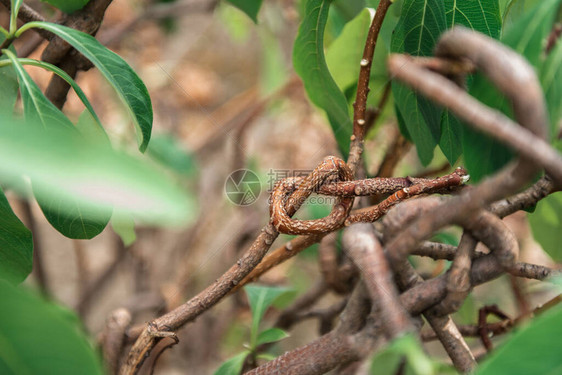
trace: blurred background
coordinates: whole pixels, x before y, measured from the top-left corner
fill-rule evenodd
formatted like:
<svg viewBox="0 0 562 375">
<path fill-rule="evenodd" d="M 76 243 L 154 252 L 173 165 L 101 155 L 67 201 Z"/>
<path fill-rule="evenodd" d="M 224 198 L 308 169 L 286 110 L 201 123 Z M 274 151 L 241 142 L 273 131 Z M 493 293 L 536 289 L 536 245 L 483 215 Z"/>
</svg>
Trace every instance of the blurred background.
<svg viewBox="0 0 562 375">
<path fill-rule="evenodd" d="M 152 1 L 114 0 L 108 9 L 96 38 L 123 57 L 144 81 L 151 95 L 154 111 L 153 136 L 145 158 L 174 177 L 198 203 L 188 226 L 164 229 L 136 226 L 134 240 L 131 233 L 109 226 L 102 234 L 90 241 L 71 240 L 62 236 L 48 224 L 38 206 L 33 202 L 28 206 L 10 195 L 15 212 L 29 225 L 34 221 L 37 258 L 28 284 L 43 287 L 53 298 L 77 312 L 83 319 L 86 329 L 94 338 L 101 332 L 109 313 L 123 306 L 133 313 L 134 323 L 143 323 L 179 305 L 214 281 L 246 250 L 268 219 L 268 191 L 281 171 L 311 171 L 326 155 L 338 155 L 337 145 L 324 115 L 310 104 L 291 63 L 292 44 L 298 29 L 301 5 L 297 0 L 265 0 L 256 24 L 240 11 L 225 2 L 202 0 Z M 212 373 L 225 359 L 241 351 L 248 340 L 251 316 L 244 293 L 240 293 L 225 300 L 178 332 L 180 343 L 164 353 L 156 368 L 158 374 Z M 459 323 L 476 323 L 478 308 L 494 302 L 514 318 L 524 307 L 520 304 L 543 302 L 554 294 L 548 285 L 504 277 L 477 289 L 454 318 Z M 115 147 L 139 156 L 128 114 L 102 76 L 93 69 L 78 74 L 77 81 L 93 104 Z M 261 279 L 261 283 L 288 287 L 293 290 L 265 318 L 264 326 L 272 325 L 278 311 L 313 285 L 320 276 L 315 245 L 295 258 L 275 268 Z M 387 150 L 398 134 L 390 103 L 388 113 L 370 131 L 365 148 L 367 175 L 375 175 Z M 261 182 L 261 193 L 254 204 L 238 206 L 230 202 L 225 195 L 225 182 L 231 173 L 243 167 L 255 171 Z M 553 262 L 533 240 L 525 214 L 519 213 L 507 219 L 520 241 L 523 261 L 553 266 Z M 433 162 L 426 170 L 419 165 L 414 148 L 410 148 L 394 172 L 397 176 L 445 174 L 450 168 L 438 150 Z M 293 327 L 289 337 L 270 349 L 274 355 L 309 342 L 318 335 L 318 322 L 305 321 Z M 30 31 L 15 44 L 18 52 L 29 51 L 31 58 L 39 58 L 46 42 Z M 446 270 L 448 264 L 417 258 L 412 260 L 425 275 L 434 276 Z M 327 215 L 330 205 L 306 204 L 297 215 L 302 218 L 315 218 Z M 72 91 L 63 110 L 73 119 L 77 119 L 84 106 Z M 25 1 L 51 21 L 60 16 L 53 8 L 39 1 Z M 42 89 L 46 88 L 51 74 L 39 69 L 25 66 Z M 335 38 L 341 30 L 338 25 L 339 12 L 330 17 L 326 38 Z M 457 243 L 460 232 L 453 229 L 441 234 L 440 240 Z M 330 293 L 320 301 L 319 306 L 329 306 L 343 297 Z M 8 24 L 9 13 L 2 6 L 0 13 L 1 24 Z M 440 346 L 431 344 L 429 348 L 435 355 L 442 355 Z M 273 250 L 290 237 L 282 235 L 273 245 Z M 480 345 L 476 339 L 469 344 Z"/>
</svg>

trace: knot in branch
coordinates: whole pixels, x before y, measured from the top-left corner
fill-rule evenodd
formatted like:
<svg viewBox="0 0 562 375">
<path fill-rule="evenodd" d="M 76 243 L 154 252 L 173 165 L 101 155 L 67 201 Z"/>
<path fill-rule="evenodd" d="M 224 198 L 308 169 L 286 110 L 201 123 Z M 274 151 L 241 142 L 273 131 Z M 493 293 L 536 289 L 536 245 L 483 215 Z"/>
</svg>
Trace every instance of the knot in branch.
<svg viewBox="0 0 562 375">
<path fill-rule="evenodd" d="M 306 178 L 285 178 L 277 183 L 271 195 L 270 212 L 271 222 L 281 233 L 297 235 L 327 233 L 342 227 L 345 219 L 348 215 L 353 204 L 354 196 L 337 198 L 331 213 L 326 217 L 314 220 L 300 220 L 291 218 L 310 195 L 314 192 L 318 192 L 319 188 L 328 182 L 351 181 L 353 177 L 350 169 L 344 161 L 334 156 L 327 156 Z"/>
</svg>

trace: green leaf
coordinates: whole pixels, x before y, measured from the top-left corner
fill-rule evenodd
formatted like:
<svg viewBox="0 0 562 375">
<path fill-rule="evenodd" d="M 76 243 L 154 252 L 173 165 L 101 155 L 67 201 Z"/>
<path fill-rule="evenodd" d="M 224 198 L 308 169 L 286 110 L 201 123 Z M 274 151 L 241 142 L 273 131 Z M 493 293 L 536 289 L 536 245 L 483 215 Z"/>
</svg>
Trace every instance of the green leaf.
<svg viewBox="0 0 562 375">
<path fill-rule="evenodd" d="M 113 150 L 104 144 L 86 139 L 78 132 L 62 129 L 42 130 L 39 126 L 32 123 L 23 124 L 10 116 L 0 115 L 0 166 L 0 183 L 14 183 L 26 175 L 33 183 L 34 191 L 39 201 L 60 201 L 60 211 L 75 212 L 75 203 L 80 201 L 81 213 L 90 220 L 106 220 L 108 211 L 115 207 L 115 210 L 131 214 L 139 222 L 159 224 L 182 225 L 195 215 L 195 204 L 192 196 L 178 186 L 168 175 L 146 162 Z"/>
<path fill-rule="evenodd" d="M 310 100 L 317 106 L 324 110 L 327 115 L 341 152 L 345 158 L 349 151 L 349 144 L 352 131 L 352 122 L 349 115 L 346 98 L 336 84 L 329 71 L 325 59 L 323 42 L 326 23 L 331 0 L 308 0 L 305 6 L 305 15 L 298 32 L 293 51 L 293 63 L 296 73 L 301 77 Z"/>
<path fill-rule="evenodd" d="M 99 128 L 103 130 L 101 123 L 92 106 L 87 98 L 85 94 L 80 87 L 65 71 L 54 65 L 45 62 L 32 59 L 23 58 L 19 58 L 18 61 L 23 65 L 30 65 L 39 67 L 53 72 L 66 81 L 73 89 L 86 108 L 90 113 L 92 117 L 95 121 L 99 127 Z"/>
<path fill-rule="evenodd" d="M 36 184 L 32 181 L 37 200 L 45 216 L 51 225 L 62 234 L 72 239 L 91 239 L 103 231 L 111 216 L 111 208 L 107 209 L 95 219 L 89 218 L 83 213 L 89 209 L 72 197 L 56 196 L 47 197 L 42 194 L 37 194 Z M 41 123 L 44 128 L 61 127 L 74 132 L 74 127 L 68 118 L 45 97 L 41 91 L 21 65 L 21 61 L 10 51 L 4 50 L 11 62 L 18 76 L 24 109 L 25 116 L 28 121 Z M 36 64 L 33 60 L 27 59 L 23 62 L 48 68 L 54 67 L 46 64 Z M 76 85 L 78 89 L 77 93 L 82 93 L 83 98 L 86 99 L 80 88 Z M 59 208 L 64 205 L 64 210 Z M 88 102 L 87 107 L 91 108 Z"/>
<path fill-rule="evenodd" d="M 182 175 L 188 176 L 193 174 L 196 169 L 195 161 L 191 155 L 186 152 L 176 138 L 168 134 L 161 134 L 153 137 L 147 151 L 149 156 L 164 166 Z"/>
<path fill-rule="evenodd" d="M 397 369 L 403 358 L 406 358 L 406 362 L 408 370 L 406 373 L 421 375 L 426 375 L 435 374 L 434 365 L 431 361 L 425 354 L 418 340 L 413 335 L 410 334 L 394 339 L 386 348 L 375 355 L 371 363 L 371 369 L 370 373 L 374 375 L 389 374 L 395 374 Z"/>
<path fill-rule="evenodd" d="M 226 1 L 242 11 L 256 23 L 257 23 L 257 16 L 259 12 L 263 0 L 226 0 Z"/>
<path fill-rule="evenodd" d="M 256 348 L 258 332 L 260 323 L 267 309 L 273 304 L 275 300 L 283 294 L 290 290 L 286 288 L 261 286 L 257 285 L 249 285 L 244 288 L 245 292 L 246 292 L 252 313 L 251 341 L 250 346 L 252 348 Z"/>
<path fill-rule="evenodd" d="M 90 0 L 40 0 L 47 3 L 61 10 L 66 13 L 71 13 L 83 8 Z"/>
<path fill-rule="evenodd" d="M 242 369 L 245 360 L 249 353 L 247 350 L 237 355 L 224 362 L 214 373 L 214 375 L 239 375 Z"/>
<path fill-rule="evenodd" d="M 105 210 L 101 210 L 92 218 L 89 217 L 89 206 L 76 199 L 71 196 L 53 196 L 36 187 L 33 182 L 33 191 L 39 205 L 47 221 L 59 232 L 65 236 L 72 239 L 91 239 L 100 234 L 108 224 L 112 214 L 112 210 L 109 206 Z"/>
<path fill-rule="evenodd" d="M 13 286 L 4 281 L 0 280 L 0 298 L 2 305 L 0 312 L 0 373 L 7 375 L 29 375 L 33 374 L 52 375 L 71 375 L 75 374 L 90 375 L 98 375 L 103 373 L 99 358 L 85 336 L 81 331 L 81 327 L 76 324 L 77 319 L 74 314 L 27 291 Z"/>
<path fill-rule="evenodd" d="M 562 242 L 562 231 L 559 229 L 562 228 L 562 192 L 558 192 L 548 196 L 537 204 L 535 211 L 528 216 L 530 225 L 535 239 L 552 258 L 557 262 L 562 262 L 562 248 L 560 245 Z"/>
<path fill-rule="evenodd" d="M 551 137 L 556 137 L 557 127 L 562 117 L 562 39 L 559 38 L 555 46 L 550 52 L 546 60 L 543 64 L 540 70 L 540 79 L 545 95 L 546 103 L 549 110 L 550 120 L 550 131 Z"/>
<path fill-rule="evenodd" d="M 271 328 L 261 332 L 258 336 L 257 341 L 257 346 L 268 343 L 271 343 L 279 341 L 285 338 L 289 337 L 289 334 L 283 330 L 278 328 Z"/>
<path fill-rule="evenodd" d="M 371 13 L 369 9 L 365 9 L 352 20 L 346 24 L 342 32 L 329 47 L 326 52 L 326 62 L 330 72 L 334 80 L 342 91 L 344 91 L 351 86 L 357 83 L 363 51 L 371 21 Z"/>
<path fill-rule="evenodd" d="M 481 364 L 476 372 L 477 375 L 507 374 L 513 375 L 546 374 L 554 375 L 562 373 L 562 359 L 560 345 L 560 337 L 562 337 L 562 306 L 559 305 L 535 318 L 526 326 L 516 331 L 508 341 L 492 352 L 488 358 Z"/>
<path fill-rule="evenodd" d="M 134 243 L 136 240 L 135 224 L 133 218 L 129 215 L 117 212 L 115 212 L 112 217 L 111 223 L 112 227 L 115 232 L 121 239 L 126 247 L 127 247 Z"/>
<path fill-rule="evenodd" d="M 447 26 L 450 28 L 455 25 L 462 25 L 473 30 L 478 31 L 495 39 L 499 38 L 502 24 L 498 0 L 473 0 L 469 1 L 449 0 L 444 1 Z"/>
<path fill-rule="evenodd" d="M 32 269 L 33 247 L 32 234 L 23 224 L 13 212 L 1 188 L 0 190 L 0 279 L 4 279 L 14 283 L 22 282 L 31 273 Z"/>
<path fill-rule="evenodd" d="M 415 56 L 427 56 L 431 55 L 435 44 L 441 34 L 446 28 L 445 10 L 442 1 L 436 0 L 405 0 L 402 7 L 402 11 L 391 41 L 391 52 L 405 53 Z M 418 96 L 410 89 L 398 83 L 393 81 L 392 88 L 396 105 L 402 116 L 408 132 L 416 146 L 419 158 L 423 165 L 428 165 L 433 157 L 433 151 L 440 139 L 442 110 L 426 99 Z"/>
<path fill-rule="evenodd" d="M 40 28 L 52 32 L 70 44 L 92 62 L 113 87 L 126 106 L 134 121 L 137 131 L 140 152 L 144 152 L 147 148 L 151 133 L 153 117 L 152 107 L 150 97 L 144 83 L 126 62 L 119 56 L 102 45 L 92 36 L 65 26 L 44 22 L 29 22 L 18 30 L 18 34 L 30 28 Z"/>
<path fill-rule="evenodd" d="M 10 60 L 18 78 L 21 96 L 23 104 L 24 113 L 26 120 L 39 123 L 45 128 L 52 127 L 61 127 L 72 128 L 74 127 L 68 118 L 45 97 L 39 88 L 24 69 L 19 60 L 12 51 L 6 49 L 2 51 Z"/>
<path fill-rule="evenodd" d="M 447 27 L 450 28 L 456 25 L 461 25 L 489 36 L 495 39 L 499 38 L 502 26 L 498 0 L 477 0 L 467 1 L 447 0 L 444 2 Z M 463 152 L 462 145 L 462 126 L 460 121 L 452 114 L 448 110 L 444 110 L 441 119 L 441 137 L 438 144 L 452 166 Z"/>
<path fill-rule="evenodd" d="M 0 111 L 6 113 L 12 113 L 18 96 L 18 80 L 15 69 L 10 66 L 0 66 L 0 82 L 2 82 L 2 88 L 0 91 Z M 0 59 L 1 61 L 7 58 L 3 55 Z M 0 35 L 0 40 L 1 42 L 4 38 Z"/>
</svg>

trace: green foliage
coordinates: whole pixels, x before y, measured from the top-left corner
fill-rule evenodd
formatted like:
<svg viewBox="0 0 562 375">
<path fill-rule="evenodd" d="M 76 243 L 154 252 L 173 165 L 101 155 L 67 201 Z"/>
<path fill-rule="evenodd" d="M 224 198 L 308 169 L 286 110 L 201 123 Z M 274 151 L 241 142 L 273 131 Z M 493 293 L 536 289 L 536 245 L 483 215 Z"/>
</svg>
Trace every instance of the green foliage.
<svg viewBox="0 0 562 375">
<path fill-rule="evenodd" d="M 0 112 L 4 112 L 8 113 L 13 111 L 17 99 L 18 93 L 18 81 L 17 76 L 15 71 L 12 67 L 8 66 L 0 66 L 0 81 L 2 84 L 0 92 Z M 0 64 L 7 58 L 3 55 L 0 59 Z M 4 39 L 0 37 L 0 40 Z"/>
<path fill-rule="evenodd" d="M 81 214 L 91 220 L 107 220 L 107 214 L 112 208 L 132 215 L 136 219 L 144 223 L 181 225 L 194 214 L 194 201 L 174 183 L 166 174 L 144 162 L 121 152 L 113 150 L 107 145 L 89 141 L 76 131 L 69 131 L 65 128 L 46 130 L 30 122 L 22 123 L 0 113 L 0 158 L 4 161 L 0 166 L 0 182 L 12 184 L 16 187 L 22 176 L 28 176 L 33 183 L 34 193 L 40 202 L 60 201 L 60 211 L 75 212 L 76 201 L 80 203 Z M 26 187 L 19 187 L 24 194 Z"/>
<path fill-rule="evenodd" d="M 53 33 L 67 42 L 91 61 L 113 87 L 126 106 L 134 121 L 137 131 L 140 151 L 144 152 L 147 148 L 151 133 L 153 116 L 151 101 L 147 90 L 143 82 L 127 63 L 119 56 L 102 45 L 92 36 L 65 26 L 42 22 L 33 22 L 25 24 L 19 31 L 17 35 L 30 28 L 41 28 Z"/>
<path fill-rule="evenodd" d="M 502 42 L 524 56 L 537 70 L 539 77 L 543 77 L 545 69 L 541 60 L 543 44 L 553 24 L 554 16 L 561 0 L 546 0 L 541 2 L 533 9 L 514 23 L 503 33 Z M 513 152 L 497 141 L 465 126 L 463 130 L 463 145 L 465 165 L 469 172 L 473 181 L 477 182 L 485 176 L 495 172 L 502 167 L 513 158 Z M 512 112 L 508 102 L 481 74 L 476 74 L 469 93 L 485 104 L 500 111 L 513 118 Z M 551 103 L 556 103 L 556 95 L 558 95 L 558 105 L 553 104 L 553 108 L 559 108 L 560 100 L 559 91 L 555 89 L 551 93 L 551 97 L 547 100 Z M 544 78 L 543 85 L 550 83 Z M 556 66 L 556 71 L 561 70 L 560 66 Z"/>
<path fill-rule="evenodd" d="M 66 13 L 72 13 L 83 8 L 90 0 L 40 0 L 47 3 L 61 10 Z"/>
<path fill-rule="evenodd" d="M 0 188 L 0 227 L 1 231 L 0 240 L 0 279 L 4 279 L 14 283 L 22 282 L 28 276 L 32 269 L 33 247 L 32 234 L 21 222 L 13 212 L 2 190 Z"/>
<path fill-rule="evenodd" d="M 239 375 L 245 360 L 250 355 L 255 358 L 272 359 L 271 356 L 264 353 L 257 353 L 258 346 L 264 344 L 277 342 L 289 336 L 286 332 L 278 328 L 272 328 L 262 331 L 258 330 L 263 317 L 268 308 L 274 304 L 278 299 L 290 291 L 290 289 L 278 287 L 273 287 L 254 285 L 247 285 L 244 289 L 248 297 L 248 301 L 252 312 L 252 323 L 250 331 L 250 342 L 247 349 L 224 362 L 213 375 Z"/>
<path fill-rule="evenodd" d="M 195 162 L 190 154 L 185 151 L 177 140 L 173 136 L 166 134 L 162 134 L 153 137 L 147 151 L 148 155 L 159 163 L 180 175 L 189 176 L 193 174 L 195 170 Z"/>
<path fill-rule="evenodd" d="M 55 375 L 69 375 L 80 374 L 87 375 L 102 374 L 102 368 L 100 362 L 91 345 L 83 333 L 74 314 L 52 303 L 46 301 L 24 290 L 15 287 L 0 279 L 0 298 L 2 305 L 0 312 L 0 373 L 7 375 L 34 374 Z"/>
<path fill-rule="evenodd" d="M 541 374 L 558 374 L 562 372 L 562 359 L 559 341 L 562 334 L 562 308 L 560 305 L 535 318 L 526 326 L 516 331 L 509 340 L 494 351 L 480 366 L 476 373 L 478 375 L 505 374 L 518 375 Z"/>
<path fill-rule="evenodd" d="M 535 239 L 552 258 L 557 262 L 562 262 L 562 248 L 560 245 L 562 242 L 562 212 L 562 192 L 558 192 L 548 196 L 537 204 L 535 211 L 529 215 L 529 222 L 533 232 Z"/>
<path fill-rule="evenodd" d="M 557 127 L 562 117 L 562 39 L 559 38 L 555 46 L 551 51 L 547 58 L 542 65 L 540 71 L 540 79 L 545 95 L 546 102 L 550 117 L 550 134 L 552 138 L 556 137 Z"/>
<path fill-rule="evenodd" d="M 257 24 L 257 16 L 259 12 L 263 0 L 225 0 L 234 6 L 239 9 L 246 14 Z"/>
<path fill-rule="evenodd" d="M 307 94 L 312 102 L 326 112 L 341 152 L 345 158 L 349 151 L 349 140 L 352 133 L 352 123 L 348 111 L 346 98 L 337 85 L 329 72 L 324 53 L 324 33 L 331 0 L 310 0 L 306 2 L 304 18 L 301 23 L 297 37 L 294 44 L 293 55 L 293 63 L 295 71 L 303 80 Z"/>
</svg>

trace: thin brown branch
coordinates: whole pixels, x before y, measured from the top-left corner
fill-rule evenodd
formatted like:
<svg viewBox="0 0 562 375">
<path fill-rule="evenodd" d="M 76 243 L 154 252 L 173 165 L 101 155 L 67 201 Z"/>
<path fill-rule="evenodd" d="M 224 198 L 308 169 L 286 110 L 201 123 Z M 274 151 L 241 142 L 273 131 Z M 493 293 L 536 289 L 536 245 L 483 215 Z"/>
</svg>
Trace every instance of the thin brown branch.
<svg viewBox="0 0 562 375">
<path fill-rule="evenodd" d="M 388 9 L 392 3 L 391 0 L 381 0 L 379 3 L 368 33 L 362 59 L 360 63 L 360 70 L 357 89 L 356 99 L 354 103 L 353 134 L 350 146 L 349 156 L 347 162 L 353 174 L 355 173 L 363 151 L 366 123 L 366 107 L 369 90 L 369 84 L 371 68 L 375 49 L 380 30 Z"/>
<path fill-rule="evenodd" d="M 131 314 L 125 309 L 121 308 L 112 312 L 108 318 L 102 334 L 101 346 L 106 367 L 109 374 L 117 374 L 119 364 L 119 360 L 125 344 L 125 337 L 126 331 L 131 322 L 132 318 Z"/>
</svg>

